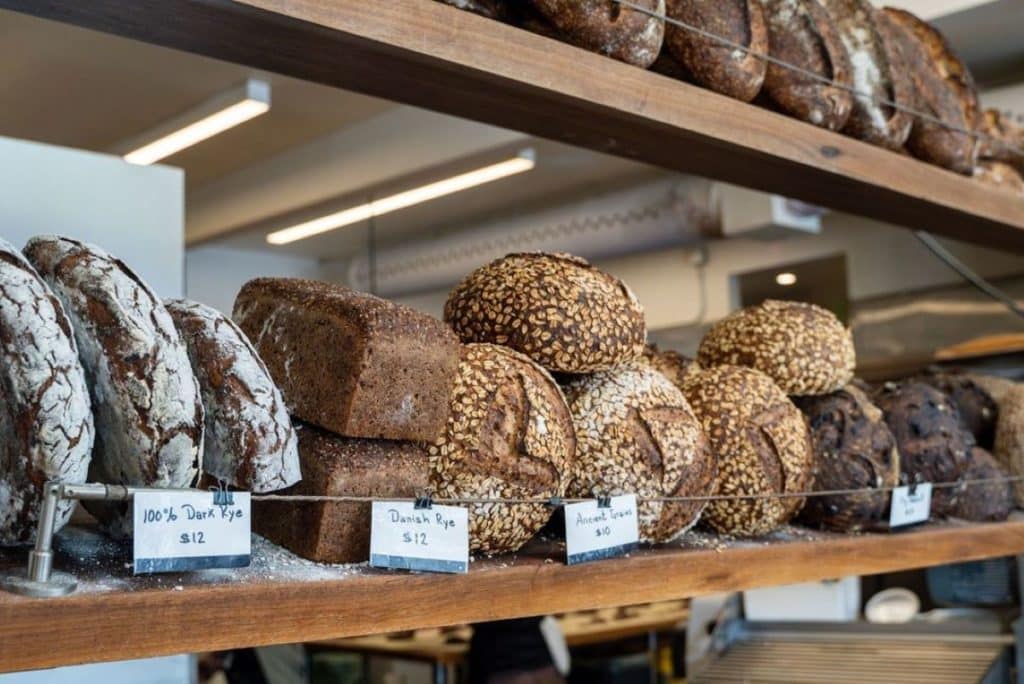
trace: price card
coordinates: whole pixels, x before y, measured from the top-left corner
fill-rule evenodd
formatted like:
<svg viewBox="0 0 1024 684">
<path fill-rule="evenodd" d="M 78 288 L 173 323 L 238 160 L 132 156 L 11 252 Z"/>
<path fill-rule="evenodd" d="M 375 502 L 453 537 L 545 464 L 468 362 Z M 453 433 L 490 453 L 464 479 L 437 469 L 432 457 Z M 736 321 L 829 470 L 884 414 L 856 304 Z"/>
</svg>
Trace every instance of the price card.
<svg viewBox="0 0 1024 684">
<path fill-rule="evenodd" d="M 372 515 L 370 565 L 376 567 L 450 573 L 464 573 L 468 571 L 469 552 L 468 509 L 456 506 L 433 505 L 429 508 L 416 508 L 414 502 L 397 502 L 377 501 L 372 504 Z"/>
<path fill-rule="evenodd" d="M 921 483 L 916 486 L 915 491 L 911 492 L 912 487 L 900 487 L 893 490 L 890 517 L 890 527 L 893 528 L 925 522 L 929 519 L 932 488 L 932 483 Z"/>
<path fill-rule="evenodd" d="M 207 491 L 154 491 L 137 492 L 133 501 L 134 551 L 134 574 L 144 574 L 222 568 L 246 567 L 250 564 L 251 546 L 251 501 L 249 492 L 229 492 L 228 503 L 216 502 L 215 493 Z"/>
<path fill-rule="evenodd" d="M 637 502 L 635 494 L 608 498 L 609 506 L 601 506 L 597 500 L 565 505 L 567 561 L 570 565 L 622 555 L 635 548 L 639 541 Z"/>
</svg>

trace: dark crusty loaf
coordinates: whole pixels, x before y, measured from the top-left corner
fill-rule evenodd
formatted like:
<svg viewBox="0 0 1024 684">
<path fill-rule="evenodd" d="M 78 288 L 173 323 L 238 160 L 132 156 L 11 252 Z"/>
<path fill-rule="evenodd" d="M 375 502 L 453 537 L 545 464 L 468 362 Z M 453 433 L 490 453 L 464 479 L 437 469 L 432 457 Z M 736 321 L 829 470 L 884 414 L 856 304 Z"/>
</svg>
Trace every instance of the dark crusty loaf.
<svg viewBox="0 0 1024 684">
<path fill-rule="evenodd" d="M 666 9 L 668 17 L 746 48 L 748 52 L 683 27 L 669 23 L 666 29 L 665 44 L 672 56 L 680 62 L 697 82 L 713 90 L 746 102 L 752 101 L 760 93 L 765 77 L 767 63 L 760 57 L 769 53 L 768 33 L 760 0 L 667 0 Z"/>
<path fill-rule="evenodd" d="M 650 66 L 657 58 L 662 46 L 664 35 L 665 0 L 635 0 L 635 4 L 648 10 L 656 16 L 621 5 L 611 0 L 530 0 L 536 9 L 571 42 L 582 47 L 643 68 Z"/>
<path fill-rule="evenodd" d="M 413 443 L 340 437 L 314 427 L 300 424 L 296 428 L 303 479 L 300 483 L 283 491 L 285 495 L 349 496 L 405 499 L 427 493 L 429 486 L 429 457 L 425 449 Z M 371 504 L 367 502 L 318 502 L 262 501 L 253 501 L 253 531 L 304 557 L 318 562 L 337 563 L 366 562 L 369 557 L 371 522 Z"/>
<path fill-rule="evenodd" d="M 282 393 L 293 416 L 345 436 L 406 440 L 433 441 L 441 434 L 446 423 L 453 379 L 459 356 L 459 342 L 443 323 L 404 306 L 334 284 L 308 280 L 284 278 L 259 278 L 244 285 L 235 302 L 234 317 L 242 331 L 249 337 Z"/>
<path fill-rule="evenodd" d="M 92 399 L 97 438 L 88 477 L 93 482 L 174 488 L 191 486 L 198 473 L 203 450 L 203 410 L 199 389 L 184 345 L 165 307 L 151 289 L 127 266 L 98 247 L 55 235 L 30 239 L 24 253 L 61 300 L 71 321 Z M 92 501 L 85 506 L 101 520 L 108 532 L 117 537 L 131 534 L 130 506 Z"/>
<path fill-rule="evenodd" d="M 738 311 L 714 324 L 702 340 L 698 352 L 698 362 L 704 367 L 725 364 L 752 367 L 769 375 L 787 394 L 796 395 L 824 394 L 840 390 L 852 379 L 856 360 L 851 332 L 829 311 L 812 304 L 797 302 L 767 300 L 761 304 Z"/>
<path fill-rule="evenodd" d="M 813 491 L 897 487 L 900 479 L 899 453 L 893 435 L 886 424 L 882 413 L 859 388 L 849 385 L 839 391 L 828 395 L 796 398 L 795 402 L 809 420 L 815 457 Z M 799 517 L 807 524 L 843 531 L 882 528 L 888 515 L 890 495 L 888 490 L 847 495 L 809 497 Z"/>
<path fill-rule="evenodd" d="M 568 495 L 580 497 L 633 494 L 639 497 L 686 496 L 708 496 L 714 488 L 717 464 L 701 426 L 681 391 L 664 376 L 639 360 L 610 370 L 579 378 L 565 387 L 576 430 L 577 454 Z M 702 502 L 668 502 L 646 501 L 639 504 L 639 528 L 641 541 L 658 543 L 670 541 L 695 525 L 707 503 Z"/>
<path fill-rule="evenodd" d="M 931 372 L 922 375 L 916 379 L 932 386 L 946 394 L 956 406 L 963 426 L 972 434 L 977 444 L 988 451 L 993 448 L 998 412 L 998 406 L 990 394 L 967 374 L 948 372 Z"/>
<path fill-rule="evenodd" d="M 662 350 L 652 343 L 645 347 L 643 358 L 650 367 L 664 375 L 678 388 L 682 388 L 689 378 L 700 372 L 701 368 L 697 361 L 675 351 L 671 350 Z"/>
<path fill-rule="evenodd" d="M 715 494 L 729 496 L 807 492 L 813 478 L 813 452 L 806 420 L 800 411 L 768 376 L 754 369 L 732 366 L 718 366 L 700 372 L 686 384 L 683 392 L 699 419 L 718 459 L 719 472 Z M 719 532 L 743 536 L 765 534 L 791 519 L 801 508 L 804 499 L 794 497 L 714 501 L 704 511 L 703 520 Z"/>
<path fill-rule="evenodd" d="M 199 383 L 205 412 L 205 449 L 203 461 L 204 472 L 242 489 L 259 493 L 269 492 L 295 484 L 300 478 L 300 473 L 295 434 L 282 397 L 265 366 L 246 337 L 231 320 L 213 308 L 189 300 L 168 300 L 165 304 L 187 348 L 193 371 Z"/>
<path fill-rule="evenodd" d="M 1014 491 L 1011 482 L 998 480 L 1008 478 L 1009 474 L 987 450 L 974 446 L 970 451 L 967 463 L 961 474 L 961 478 L 966 481 L 983 480 L 994 480 L 990 482 L 976 482 L 966 485 L 962 490 L 955 493 L 949 514 L 953 517 L 976 522 L 999 521 L 1007 519 L 1014 508 Z"/>
<path fill-rule="evenodd" d="M 853 105 L 853 97 L 848 89 L 853 85 L 851 65 L 844 46 L 829 15 L 817 0 L 763 0 L 768 30 L 771 56 L 845 87 L 837 87 L 776 63 L 769 63 L 764 84 L 764 91 L 780 109 L 791 115 L 815 125 L 835 131 L 841 130 L 849 119 Z"/>
<path fill-rule="evenodd" d="M 550 371 L 576 373 L 605 370 L 642 354 L 646 338 L 646 327 L 642 308 L 629 288 L 618 279 L 593 267 L 583 259 L 563 254 L 525 253 L 509 255 L 494 261 L 472 272 L 451 292 L 445 306 L 444 317 L 464 342 L 486 342 L 510 347 L 525 354 Z"/>
<path fill-rule="evenodd" d="M 71 324 L 61 304 L 17 249 L 0 239 L 0 354 L 4 362 L 0 365 L 3 409 L 0 413 L 0 545 L 30 542 L 34 538 L 44 485 L 49 479 L 78 484 L 86 480 L 94 436 L 94 427 L 84 370 L 81 366 Z M 68 521 L 75 502 L 63 500 L 58 506 L 56 524 L 58 529 Z"/>
<path fill-rule="evenodd" d="M 546 498 L 564 495 L 576 447 L 572 419 L 561 391 L 547 372 L 523 355 L 501 346 L 473 343 L 464 347 L 453 390 L 451 413 L 445 433 L 431 448 L 431 485 L 438 498 Z M 551 510 L 544 505 L 528 503 L 507 505 L 475 504 L 469 507 L 470 545 L 472 550 L 493 553 L 518 550 L 550 519 Z"/>
</svg>

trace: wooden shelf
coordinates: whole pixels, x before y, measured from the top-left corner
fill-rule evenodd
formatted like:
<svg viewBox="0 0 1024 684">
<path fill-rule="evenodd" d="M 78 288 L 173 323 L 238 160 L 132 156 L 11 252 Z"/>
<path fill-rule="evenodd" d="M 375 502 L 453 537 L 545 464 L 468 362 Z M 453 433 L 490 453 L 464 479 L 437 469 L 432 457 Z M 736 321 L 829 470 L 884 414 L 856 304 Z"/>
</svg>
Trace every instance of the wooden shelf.
<svg viewBox="0 0 1024 684">
<path fill-rule="evenodd" d="M 67 528 L 58 537 L 56 567 L 80 578 L 78 593 L 58 599 L 31 599 L 0 592 L 0 670 L 18 670 L 266 644 L 312 641 L 683 598 L 717 592 L 859 574 L 869 574 L 1024 553 L 1024 518 L 990 524 L 935 524 L 901 533 L 848 536 L 820 533 L 792 527 L 760 540 L 724 542 L 708 535 L 690 534 L 679 544 L 635 552 L 628 557 L 567 567 L 556 543 L 536 542 L 516 556 L 475 561 L 467 575 L 435 575 L 380 571 L 360 566 L 326 566 L 309 563 L 257 538 L 252 568 L 133 578 L 129 573 L 130 548 L 111 543 L 87 528 Z M 24 554 L 0 550 L 0 572 L 22 564 Z"/>
<path fill-rule="evenodd" d="M 693 173 L 781 194 L 841 210 L 978 243 L 1024 251 L 1024 199 L 940 169 L 786 117 L 429 0 L 238 0 L 0 0 L 0 7 L 96 29 L 485 122 L 683 172 Z"/>
</svg>

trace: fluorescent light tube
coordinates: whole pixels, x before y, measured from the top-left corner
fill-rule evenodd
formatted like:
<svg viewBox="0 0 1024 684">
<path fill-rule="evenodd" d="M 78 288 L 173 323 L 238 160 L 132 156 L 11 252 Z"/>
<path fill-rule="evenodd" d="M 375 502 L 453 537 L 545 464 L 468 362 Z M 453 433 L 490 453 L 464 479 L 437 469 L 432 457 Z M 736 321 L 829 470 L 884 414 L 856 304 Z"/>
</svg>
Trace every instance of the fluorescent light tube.
<svg viewBox="0 0 1024 684">
<path fill-rule="evenodd" d="M 533 169 L 535 165 L 533 150 L 529 148 L 513 158 L 485 167 L 389 196 L 282 229 L 267 235 L 267 242 L 274 245 L 283 245 L 399 210 Z"/>
</svg>

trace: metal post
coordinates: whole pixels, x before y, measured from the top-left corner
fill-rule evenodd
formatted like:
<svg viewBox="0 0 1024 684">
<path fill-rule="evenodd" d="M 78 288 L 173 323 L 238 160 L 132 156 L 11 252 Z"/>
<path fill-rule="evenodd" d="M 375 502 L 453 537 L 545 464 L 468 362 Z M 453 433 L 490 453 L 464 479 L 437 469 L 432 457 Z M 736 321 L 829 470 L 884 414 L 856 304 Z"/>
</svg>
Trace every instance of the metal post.
<svg viewBox="0 0 1024 684">
<path fill-rule="evenodd" d="M 44 495 L 40 511 L 34 549 L 29 552 L 27 569 L 0 577 L 0 587 L 10 592 L 33 597 L 53 597 L 69 594 L 77 588 L 77 580 L 70 574 L 53 571 L 53 555 L 52 544 L 58 505 L 63 496 L 62 486 L 60 482 L 52 481 L 46 483 L 43 491 Z"/>
</svg>

